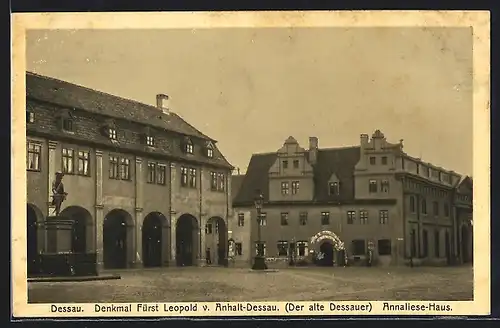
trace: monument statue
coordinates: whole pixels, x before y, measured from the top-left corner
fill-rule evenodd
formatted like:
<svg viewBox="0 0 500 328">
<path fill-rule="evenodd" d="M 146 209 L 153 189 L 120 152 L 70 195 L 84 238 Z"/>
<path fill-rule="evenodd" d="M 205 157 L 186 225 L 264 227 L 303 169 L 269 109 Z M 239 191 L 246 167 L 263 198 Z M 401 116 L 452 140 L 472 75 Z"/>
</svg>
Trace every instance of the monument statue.
<svg viewBox="0 0 500 328">
<path fill-rule="evenodd" d="M 55 175 L 55 180 L 52 184 L 52 205 L 55 206 L 54 212 L 56 216 L 58 216 L 60 212 L 61 206 L 65 199 L 68 194 L 64 190 L 64 186 L 62 180 L 64 175 L 62 172 L 58 171 Z"/>
</svg>

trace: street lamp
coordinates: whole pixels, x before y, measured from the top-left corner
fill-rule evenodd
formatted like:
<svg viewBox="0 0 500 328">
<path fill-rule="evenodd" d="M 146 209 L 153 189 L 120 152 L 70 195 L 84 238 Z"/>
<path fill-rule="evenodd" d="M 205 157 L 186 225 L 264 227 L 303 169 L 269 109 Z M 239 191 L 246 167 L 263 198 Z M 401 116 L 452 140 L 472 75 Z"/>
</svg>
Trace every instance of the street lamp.
<svg viewBox="0 0 500 328">
<path fill-rule="evenodd" d="M 263 195 L 261 193 L 255 198 L 254 203 L 256 210 L 257 214 L 258 234 L 257 249 L 257 253 L 254 259 L 254 263 L 252 267 L 253 270 L 266 270 L 267 266 L 265 262 L 265 257 L 263 253 L 263 250 L 261 238 L 261 226 L 262 214 L 262 210 L 264 199 Z"/>
</svg>

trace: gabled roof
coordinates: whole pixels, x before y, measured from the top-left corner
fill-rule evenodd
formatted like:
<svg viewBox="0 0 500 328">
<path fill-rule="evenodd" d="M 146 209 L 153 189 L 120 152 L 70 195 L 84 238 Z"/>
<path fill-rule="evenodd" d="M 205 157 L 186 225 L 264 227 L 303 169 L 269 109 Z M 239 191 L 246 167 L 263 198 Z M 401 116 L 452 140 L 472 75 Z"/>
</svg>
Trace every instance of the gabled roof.
<svg viewBox="0 0 500 328">
<path fill-rule="evenodd" d="M 456 188 L 458 192 L 467 192 L 472 190 L 473 186 L 473 182 L 471 177 L 467 176 L 462 176 L 459 182 L 457 183 Z"/>
<path fill-rule="evenodd" d="M 348 147 L 344 148 L 318 149 L 317 162 L 313 167 L 315 187 L 314 194 L 314 201 L 333 201 L 337 200 L 341 201 L 354 199 L 354 169 L 360 157 L 360 147 Z M 277 159 L 277 153 L 266 153 L 264 154 L 254 154 L 251 159 L 245 176 L 238 191 L 233 199 L 233 204 L 253 202 L 258 190 L 263 194 L 265 201 L 269 200 L 269 184 L 268 171 Z M 328 194 L 328 181 L 333 173 L 337 174 L 340 184 L 340 194 L 337 196 Z"/>
<path fill-rule="evenodd" d="M 232 175 L 231 180 L 231 191 L 233 200 L 238 193 L 240 189 L 242 183 L 245 176 L 240 174 L 241 175 Z"/>
<path fill-rule="evenodd" d="M 73 108 L 108 116 L 114 118 L 126 120 L 148 125 L 189 136 L 215 141 L 188 123 L 178 115 L 174 113 L 164 114 L 160 110 L 153 106 L 98 91 L 75 84 L 30 72 L 26 72 L 26 93 L 27 97 L 41 101 L 59 105 L 66 108 Z"/>
</svg>

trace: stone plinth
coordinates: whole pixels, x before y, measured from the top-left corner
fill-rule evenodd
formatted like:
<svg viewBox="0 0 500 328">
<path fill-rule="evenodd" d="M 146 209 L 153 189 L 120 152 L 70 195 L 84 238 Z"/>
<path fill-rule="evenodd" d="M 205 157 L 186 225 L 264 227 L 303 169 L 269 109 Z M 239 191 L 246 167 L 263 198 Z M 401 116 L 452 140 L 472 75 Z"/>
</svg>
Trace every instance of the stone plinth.
<svg viewBox="0 0 500 328">
<path fill-rule="evenodd" d="M 46 232 L 46 248 L 43 253 L 53 254 L 71 252 L 72 248 L 72 232 L 74 221 L 70 219 L 65 218 L 58 216 L 50 216 L 43 222 L 43 228 Z"/>
</svg>

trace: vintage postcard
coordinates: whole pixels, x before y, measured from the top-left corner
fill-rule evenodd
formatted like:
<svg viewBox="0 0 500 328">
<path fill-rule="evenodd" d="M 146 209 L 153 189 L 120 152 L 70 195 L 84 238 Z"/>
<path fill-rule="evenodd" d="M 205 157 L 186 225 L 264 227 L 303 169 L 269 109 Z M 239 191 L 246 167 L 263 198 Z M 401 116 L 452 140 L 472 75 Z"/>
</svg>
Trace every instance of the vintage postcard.
<svg viewBox="0 0 500 328">
<path fill-rule="evenodd" d="M 490 313 L 490 231 L 489 12 L 339 12 L 51 13 L 13 15 L 12 243 L 13 313 L 15 317 L 62 317 L 211 316 L 464 315 Z"/>
</svg>

